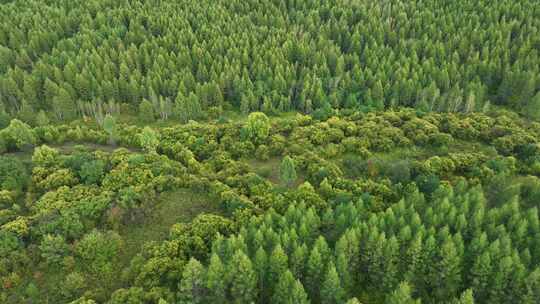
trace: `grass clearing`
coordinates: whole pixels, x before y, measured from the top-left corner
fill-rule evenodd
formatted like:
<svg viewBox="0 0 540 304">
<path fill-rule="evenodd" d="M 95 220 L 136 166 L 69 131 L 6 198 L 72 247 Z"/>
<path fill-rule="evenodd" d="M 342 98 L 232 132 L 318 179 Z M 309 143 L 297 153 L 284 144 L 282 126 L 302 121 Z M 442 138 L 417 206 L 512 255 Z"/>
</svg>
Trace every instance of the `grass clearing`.
<svg viewBox="0 0 540 304">
<path fill-rule="evenodd" d="M 125 247 L 123 260 L 129 262 L 145 243 L 149 241 L 160 241 L 166 238 L 172 225 L 178 223 L 185 223 L 189 222 L 199 214 L 204 213 L 221 214 L 222 212 L 219 206 L 214 202 L 205 194 L 197 193 L 188 189 L 179 189 L 179 190 L 163 193 L 160 197 L 154 209 L 148 217 L 140 224 L 136 226 L 130 225 L 124 226 L 120 229 L 120 233 L 125 242 Z"/>
<path fill-rule="evenodd" d="M 281 181 L 280 176 L 280 169 L 282 158 L 277 157 L 273 157 L 267 160 L 249 159 L 242 160 L 248 164 L 251 170 L 260 176 L 268 180 L 281 188 L 287 188 L 287 186 Z M 296 181 L 292 183 L 291 187 L 295 188 L 305 182 L 305 177 L 301 171 L 297 167 L 297 177 Z"/>
</svg>

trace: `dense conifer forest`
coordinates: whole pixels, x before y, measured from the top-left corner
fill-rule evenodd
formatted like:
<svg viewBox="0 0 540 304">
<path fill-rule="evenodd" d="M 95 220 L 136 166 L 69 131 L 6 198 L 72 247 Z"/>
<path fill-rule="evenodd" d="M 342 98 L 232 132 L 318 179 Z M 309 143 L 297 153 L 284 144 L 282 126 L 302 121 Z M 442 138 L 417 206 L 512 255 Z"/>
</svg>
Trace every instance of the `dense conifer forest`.
<svg viewBox="0 0 540 304">
<path fill-rule="evenodd" d="M 0 303 L 143 304 L 275 303 L 280 304 L 473 304 L 540 303 L 540 3 L 536 0 L 331 0 L 0 0 Z"/>
</svg>

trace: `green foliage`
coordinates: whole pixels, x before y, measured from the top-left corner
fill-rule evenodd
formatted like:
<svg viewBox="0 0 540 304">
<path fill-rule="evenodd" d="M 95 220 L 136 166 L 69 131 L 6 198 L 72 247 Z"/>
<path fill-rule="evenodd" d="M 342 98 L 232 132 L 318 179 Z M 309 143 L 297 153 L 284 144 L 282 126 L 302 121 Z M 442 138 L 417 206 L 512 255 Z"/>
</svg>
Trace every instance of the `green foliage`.
<svg viewBox="0 0 540 304">
<path fill-rule="evenodd" d="M 35 145 L 37 142 L 36 137 L 33 130 L 26 124 L 16 119 L 14 119 L 10 122 L 9 126 L 1 130 L 0 131 L 0 139 L 3 145 L 0 149 L 11 151 L 16 150 L 20 150 L 28 146 Z"/>
<path fill-rule="evenodd" d="M 26 186 L 28 182 L 28 174 L 27 170 L 23 164 L 19 159 L 11 157 L 0 156 L 0 189 L 4 190 L 13 191 L 19 191 L 23 190 Z"/>
<path fill-rule="evenodd" d="M 141 148 L 142 147 L 145 152 L 150 153 L 155 153 L 160 141 L 159 140 L 159 134 L 151 128 L 149 127 L 145 127 L 139 135 L 139 140 Z"/>
<path fill-rule="evenodd" d="M 62 294 L 67 298 L 71 299 L 79 297 L 82 293 L 87 284 L 84 276 L 80 273 L 76 272 L 72 272 L 66 276 L 65 280 L 63 283 L 63 287 L 61 290 Z"/>
<path fill-rule="evenodd" d="M 98 184 L 102 179 L 104 175 L 105 171 L 105 162 L 101 160 L 97 160 L 93 161 L 87 162 L 81 166 L 80 171 L 81 180 L 88 184 Z"/>
<path fill-rule="evenodd" d="M 255 300 L 256 294 L 256 276 L 251 262 L 247 256 L 241 251 L 237 251 L 233 256 L 229 265 L 230 271 L 229 275 L 231 287 L 230 292 L 234 303 L 249 303 Z"/>
<path fill-rule="evenodd" d="M 38 112 L 36 119 L 36 125 L 39 126 L 43 126 L 41 127 L 47 126 L 50 122 L 50 121 L 46 113 L 42 110 Z"/>
<path fill-rule="evenodd" d="M 116 119 L 111 115 L 107 114 L 104 119 L 103 122 L 103 126 L 102 126 L 104 130 L 109 136 L 109 143 L 114 144 L 117 131 Z"/>
<path fill-rule="evenodd" d="M 214 254 L 211 257 L 206 276 L 206 287 L 208 291 L 208 297 L 209 301 L 213 302 L 220 301 L 225 298 L 225 293 L 226 281 L 225 283 L 226 270 L 223 264 L 218 255 Z"/>
<path fill-rule="evenodd" d="M 182 275 L 182 279 L 179 288 L 179 303 L 193 304 L 202 303 L 204 302 L 205 288 L 204 278 L 205 272 L 204 268 L 199 261 L 192 258 L 187 264 L 184 268 Z"/>
<path fill-rule="evenodd" d="M 75 248 L 75 253 L 78 259 L 80 259 L 83 269 L 92 273 L 96 274 L 105 279 L 111 279 L 113 274 L 113 262 L 117 259 L 122 247 L 122 241 L 118 234 L 111 232 L 104 233 L 94 230 L 82 238 Z"/>
<path fill-rule="evenodd" d="M 405 2 L 400 10 L 388 9 L 386 3 L 364 2 L 341 5 L 323 0 L 285 3 L 252 0 L 248 3 L 236 0 L 227 5 L 218 5 L 208 0 L 183 3 L 166 1 L 155 7 L 137 6 L 129 2 L 98 1 L 88 4 L 81 0 L 75 0 L 74 4 L 31 1 L 19 6 L 4 5 L 0 15 L 2 29 L 0 33 L 0 74 L 1 102 L 9 114 L 53 109 L 59 121 L 70 121 L 78 115 L 97 118 L 103 114 L 117 112 L 89 105 L 111 100 L 136 107 L 144 105 L 139 117 L 144 122 L 154 121 L 151 113 L 165 121 L 174 112 L 183 122 L 198 118 L 202 108 L 214 119 L 220 110 L 237 108 L 243 113 L 261 111 L 268 114 L 293 110 L 313 115 L 317 119 L 326 120 L 338 110 L 378 111 L 399 106 L 413 106 L 423 112 L 442 111 L 467 113 L 485 110 L 492 101 L 522 111 L 538 91 L 538 70 L 536 1 L 520 0 L 519 6 L 509 0 L 499 3 L 483 2 L 473 7 L 465 0 L 442 6 L 417 0 Z M 233 43 L 229 41 L 258 41 L 258 43 Z M 46 23 L 32 22 L 35 15 Z M 301 36 L 290 28 L 303 29 Z M 265 16 L 263 12 L 272 12 L 272 19 Z"/>
<path fill-rule="evenodd" d="M 269 134 L 271 125 L 268 117 L 264 113 L 258 112 L 254 112 L 249 115 L 246 124 L 243 129 L 244 133 L 248 139 L 255 143 L 260 143 L 264 142 L 267 138 Z"/>
<path fill-rule="evenodd" d="M 321 287 L 321 303 L 340 303 L 344 301 L 344 297 L 345 293 L 341 286 L 340 279 L 336 270 L 335 266 L 331 263 L 327 268 L 328 268 L 323 284 Z"/>
<path fill-rule="evenodd" d="M 145 99 L 139 104 L 138 112 L 139 110 L 138 116 L 141 122 L 144 123 L 151 123 L 155 121 L 155 117 L 154 108 L 151 102 Z"/>
<path fill-rule="evenodd" d="M 385 302 L 387 304 L 421 304 L 420 300 L 413 300 L 411 293 L 412 293 L 410 285 L 406 282 L 401 282 L 403 283 L 400 283 L 398 288 L 390 295 L 388 297 Z"/>
<path fill-rule="evenodd" d="M 201 105 L 198 96 L 193 93 L 191 93 L 186 97 L 181 94 L 178 94 L 175 103 L 175 110 L 174 108 L 176 114 L 179 118 L 182 123 L 186 123 L 190 120 L 195 120 L 201 117 L 202 113 Z"/>
<path fill-rule="evenodd" d="M 0 158 L 0 178 L 5 180 L 0 196 L 0 299 L 14 299 L 15 303 L 44 298 L 54 303 L 94 301 L 101 303 L 258 302 L 343 303 L 356 297 L 368 302 L 421 302 L 534 303 L 539 291 L 538 202 L 540 183 L 533 170 L 538 161 L 537 143 L 540 125 L 505 112 L 488 114 L 439 114 L 402 110 L 377 113 L 338 112 L 324 122 L 305 116 L 273 118 L 264 141 L 241 140 L 238 122 L 176 124 L 152 127 L 151 153 L 138 153 L 141 135 L 151 129 L 125 125 L 116 128 L 116 140 L 122 148 L 114 150 L 102 144 L 109 134 L 93 124 L 47 126 L 31 129 L 45 145 L 35 148 L 31 160 L 25 151 Z M 297 189 L 279 187 L 279 177 L 292 167 L 306 180 Z M 220 102 L 220 97 L 208 95 L 204 102 Z M 63 142 L 73 140 L 84 143 L 84 148 Z M 271 171 L 265 176 L 258 174 L 263 167 Z M 31 178 L 22 178 L 25 172 L 32 171 Z M 410 282 L 408 290 L 399 282 Z M 56 291 L 60 283 L 66 290 Z"/>
<path fill-rule="evenodd" d="M 531 118 L 536 120 L 540 120 L 540 92 L 538 92 L 535 96 L 528 101 L 526 106 L 524 110 L 525 110 L 525 115 Z"/>
<path fill-rule="evenodd" d="M 288 156 L 285 156 L 282 161 L 280 167 L 280 178 L 282 182 L 289 186 L 297 179 L 297 175 L 294 162 L 293 159 Z"/>
<path fill-rule="evenodd" d="M 56 114 L 58 121 L 69 121 L 74 119 L 76 114 L 75 112 L 76 106 L 75 108 L 75 103 L 72 96 L 67 90 L 63 88 L 59 88 L 56 93 L 52 100 L 53 109 Z"/>
<path fill-rule="evenodd" d="M 62 263 L 64 257 L 69 253 L 69 249 L 68 245 L 63 237 L 59 235 L 54 236 L 52 235 L 46 235 L 41 242 L 39 248 L 41 252 L 41 256 L 50 266 L 57 267 Z"/>
</svg>

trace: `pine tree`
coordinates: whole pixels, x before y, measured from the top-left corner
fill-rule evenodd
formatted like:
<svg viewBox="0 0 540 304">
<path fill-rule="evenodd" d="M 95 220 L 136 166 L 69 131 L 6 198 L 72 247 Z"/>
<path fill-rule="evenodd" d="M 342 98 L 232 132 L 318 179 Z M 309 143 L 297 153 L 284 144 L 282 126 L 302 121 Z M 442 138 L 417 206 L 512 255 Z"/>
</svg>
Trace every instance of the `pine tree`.
<svg viewBox="0 0 540 304">
<path fill-rule="evenodd" d="M 36 121 L 36 115 L 34 110 L 30 104 L 26 100 L 22 100 L 21 108 L 17 114 L 17 117 L 26 123 L 30 125 L 34 125 Z"/>
<path fill-rule="evenodd" d="M 291 303 L 290 300 L 292 296 L 292 290 L 295 284 L 295 280 L 292 274 L 289 270 L 285 270 L 280 276 L 276 284 L 272 297 L 272 303 L 282 304 L 286 304 Z"/>
<path fill-rule="evenodd" d="M 539 92 L 530 100 L 525 108 L 525 113 L 528 117 L 536 120 L 540 120 L 540 92 Z"/>
<path fill-rule="evenodd" d="M 179 286 L 178 298 L 180 302 L 178 303 L 187 304 L 194 304 L 203 303 L 204 299 L 205 291 L 205 271 L 203 266 L 200 262 L 193 258 L 191 258 L 187 265 L 186 265 L 182 274 L 182 279 Z"/>
<path fill-rule="evenodd" d="M 109 136 L 109 144 L 115 145 L 116 128 L 116 121 L 114 117 L 108 114 L 104 117 L 103 124 L 103 128 L 105 131 Z"/>
<path fill-rule="evenodd" d="M 290 266 L 291 270 L 295 276 L 297 278 L 302 279 L 304 274 L 304 269 L 306 262 L 307 248 L 305 244 L 300 245 L 302 246 L 297 246 L 294 250 L 290 259 Z"/>
<path fill-rule="evenodd" d="M 301 282 L 297 279 L 294 284 L 293 287 L 291 294 L 290 301 L 289 303 L 294 304 L 309 304 L 308 295 L 307 295 Z"/>
<path fill-rule="evenodd" d="M 330 263 L 327 269 L 326 275 L 320 291 L 321 297 L 321 304 L 343 303 L 345 296 L 345 292 L 342 287 L 340 279 L 338 274 L 336 268 L 333 263 Z"/>
<path fill-rule="evenodd" d="M 400 283 L 398 287 L 395 291 L 388 295 L 385 301 L 385 304 L 420 304 L 420 300 L 415 300 L 412 298 L 410 285 L 405 281 L 401 283 Z"/>
<path fill-rule="evenodd" d="M 280 277 L 288 268 L 288 258 L 285 252 L 279 243 L 274 249 L 271 254 L 269 258 L 268 275 L 268 284 L 265 288 L 270 288 L 270 290 L 274 290 L 274 286 L 278 281 Z"/>
<path fill-rule="evenodd" d="M 452 298 L 461 287 L 461 258 L 452 240 L 447 240 L 442 246 L 440 250 L 441 259 L 438 266 L 439 271 L 438 275 L 439 279 L 437 283 L 438 287 L 435 293 L 439 298 L 441 300 Z"/>
<path fill-rule="evenodd" d="M 45 126 L 49 124 L 49 119 L 46 113 L 42 110 L 40 110 L 36 118 L 36 124 L 39 126 Z"/>
<path fill-rule="evenodd" d="M 266 253 L 262 247 L 259 247 L 256 252 L 255 256 L 254 265 L 255 271 L 257 275 L 257 282 L 258 292 L 261 299 L 266 298 L 269 291 L 267 287 L 268 278 L 268 258 Z"/>
<path fill-rule="evenodd" d="M 256 299 L 256 295 L 257 277 L 250 260 L 242 251 L 238 250 L 233 256 L 229 265 L 228 266 L 230 282 L 230 294 L 234 303 L 250 303 Z"/>
<path fill-rule="evenodd" d="M 456 304 L 474 304 L 475 301 L 474 300 L 473 293 L 471 289 L 468 289 L 462 293 L 459 299 Z"/>
<path fill-rule="evenodd" d="M 202 113 L 202 110 L 200 102 L 198 97 L 193 93 L 191 93 L 188 97 L 188 110 L 190 114 L 190 119 L 195 120 L 201 117 Z"/>
<path fill-rule="evenodd" d="M 420 272 L 422 267 L 422 238 L 420 235 L 416 235 L 412 241 L 410 242 L 409 246 L 406 251 L 404 258 L 404 265 L 400 268 L 405 271 L 404 276 L 405 279 L 413 283 L 417 280 L 421 278 Z"/>
<path fill-rule="evenodd" d="M 280 177 L 283 183 L 284 182 L 289 188 L 292 184 L 297 178 L 297 174 L 296 172 L 294 160 L 288 156 L 285 156 L 282 161 L 281 163 L 280 170 Z"/>
<path fill-rule="evenodd" d="M 323 259 L 320 252 L 315 246 L 312 250 L 307 262 L 306 273 L 306 286 L 311 300 L 317 303 L 320 298 L 319 296 L 320 290 L 319 290 L 323 280 L 324 270 L 324 266 Z"/>
<path fill-rule="evenodd" d="M 391 292 L 396 286 L 401 276 L 398 272 L 399 246 L 398 239 L 393 235 L 387 242 L 384 248 L 384 264 L 383 279 L 382 284 L 387 293 Z"/>
<path fill-rule="evenodd" d="M 475 293 L 475 297 L 479 302 L 483 302 L 487 300 L 488 296 L 488 292 L 490 288 L 489 284 L 492 273 L 492 265 L 490 256 L 488 252 L 485 252 L 477 257 L 471 270 L 471 280 L 472 278 L 471 286 Z"/>
<path fill-rule="evenodd" d="M 216 303 L 225 299 L 225 292 L 226 282 L 225 278 L 226 276 L 226 272 L 225 268 L 220 259 L 218 255 L 214 253 L 210 258 L 210 262 L 206 276 L 206 289 L 208 293 L 208 299 L 210 303 Z"/>
<path fill-rule="evenodd" d="M 72 98 L 69 92 L 63 88 L 59 88 L 57 93 L 53 99 L 53 107 L 59 121 L 69 121 L 75 118 L 75 103 Z"/>
<path fill-rule="evenodd" d="M 537 268 L 529 274 L 525 281 L 526 291 L 523 301 L 523 303 L 529 304 L 537 303 L 537 302 L 540 298 L 540 269 L 538 268 Z"/>
<path fill-rule="evenodd" d="M 178 94 L 175 103 L 175 112 L 178 117 L 182 123 L 186 123 L 190 120 L 196 119 L 200 117 L 202 113 L 201 104 L 200 106 L 199 98 L 194 93 L 190 93 L 190 94 L 187 98 L 181 94 Z"/>
<path fill-rule="evenodd" d="M 150 101 L 149 101 L 145 99 L 140 103 L 139 107 L 139 111 L 138 115 L 141 122 L 146 123 L 152 123 L 155 121 L 155 117 L 154 108 Z"/>
<path fill-rule="evenodd" d="M 374 102 L 382 103 L 383 107 L 384 107 L 384 96 L 383 87 L 381 82 L 380 80 L 376 82 L 373 88 L 372 93 L 371 95 Z M 381 110 L 383 109 L 378 109 Z"/>
</svg>

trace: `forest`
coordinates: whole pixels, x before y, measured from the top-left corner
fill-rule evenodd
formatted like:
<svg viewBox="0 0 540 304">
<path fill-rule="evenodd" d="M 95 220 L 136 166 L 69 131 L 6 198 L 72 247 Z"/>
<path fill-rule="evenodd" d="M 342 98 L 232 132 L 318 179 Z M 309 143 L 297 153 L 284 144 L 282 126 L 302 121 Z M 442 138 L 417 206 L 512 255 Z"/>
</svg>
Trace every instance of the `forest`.
<svg viewBox="0 0 540 304">
<path fill-rule="evenodd" d="M 540 3 L 536 0 L 387 0 L 381 1 L 353 0 L 0 0 L 0 303 L 145 304 L 275 303 L 280 304 L 473 304 L 540 303 Z"/>
</svg>

